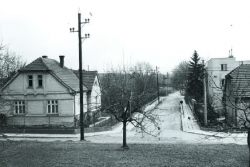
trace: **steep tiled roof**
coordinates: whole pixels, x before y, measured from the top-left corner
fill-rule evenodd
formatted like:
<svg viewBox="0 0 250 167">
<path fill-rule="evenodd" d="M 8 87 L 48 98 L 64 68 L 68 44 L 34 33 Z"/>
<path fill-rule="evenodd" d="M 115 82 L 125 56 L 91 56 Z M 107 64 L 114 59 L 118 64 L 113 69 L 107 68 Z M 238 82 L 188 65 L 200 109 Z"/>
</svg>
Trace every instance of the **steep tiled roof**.
<svg viewBox="0 0 250 167">
<path fill-rule="evenodd" d="M 73 70 L 69 69 L 66 67 L 61 67 L 59 62 L 53 59 L 39 57 L 39 58 L 35 60 L 20 70 L 21 71 L 34 71 L 43 70 L 47 70 L 58 80 L 63 84 L 68 87 L 74 90 L 75 91 L 79 91 L 79 80 L 77 76 L 73 73 Z M 84 86 L 83 85 L 83 90 L 87 90 L 88 89 Z"/>
<path fill-rule="evenodd" d="M 35 71 L 42 70 L 48 70 L 48 68 L 45 63 L 44 63 L 42 59 L 43 59 L 45 58 L 40 58 L 40 57 L 38 58 L 26 66 L 20 69 L 19 71 L 24 71 L 37 70 Z"/>
<path fill-rule="evenodd" d="M 245 97 L 249 97 L 250 95 L 250 64 L 243 64 L 239 66 L 226 75 L 226 78 L 231 78 L 231 83 L 233 87 L 234 94 L 237 96 Z"/>
<path fill-rule="evenodd" d="M 97 75 L 97 71 L 83 71 L 82 73 L 83 79 L 83 83 L 89 90 L 93 90 L 92 89 L 94 82 L 95 78 Z M 78 70 L 74 70 L 74 72 L 77 76 L 79 79 L 79 72 Z"/>
</svg>

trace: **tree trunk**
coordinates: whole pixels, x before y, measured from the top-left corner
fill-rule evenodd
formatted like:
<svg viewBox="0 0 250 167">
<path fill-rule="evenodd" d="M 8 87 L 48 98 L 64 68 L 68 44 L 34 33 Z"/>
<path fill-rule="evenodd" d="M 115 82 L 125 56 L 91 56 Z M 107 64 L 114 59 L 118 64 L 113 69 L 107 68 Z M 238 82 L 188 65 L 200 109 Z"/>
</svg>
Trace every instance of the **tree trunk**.
<svg viewBox="0 0 250 167">
<path fill-rule="evenodd" d="M 122 148 L 126 149 L 130 148 L 127 146 L 126 135 L 126 122 L 127 121 L 123 120 L 123 144 Z"/>
</svg>

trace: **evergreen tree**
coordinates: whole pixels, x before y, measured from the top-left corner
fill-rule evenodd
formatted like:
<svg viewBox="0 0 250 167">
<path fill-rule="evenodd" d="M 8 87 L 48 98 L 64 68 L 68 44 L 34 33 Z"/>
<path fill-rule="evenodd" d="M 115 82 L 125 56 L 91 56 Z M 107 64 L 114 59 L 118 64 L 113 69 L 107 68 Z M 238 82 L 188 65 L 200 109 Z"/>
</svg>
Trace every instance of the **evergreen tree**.
<svg viewBox="0 0 250 167">
<path fill-rule="evenodd" d="M 191 61 L 189 61 L 189 73 L 188 80 L 187 91 L 186 91 L 188 95 L 192 97 L 198 102 L 202 100 L 203 94 L 203 66 L 200 62 L 200 58 L 198 54 L 195 49 L 193 56 L 191 57 Z"/>
</svg>

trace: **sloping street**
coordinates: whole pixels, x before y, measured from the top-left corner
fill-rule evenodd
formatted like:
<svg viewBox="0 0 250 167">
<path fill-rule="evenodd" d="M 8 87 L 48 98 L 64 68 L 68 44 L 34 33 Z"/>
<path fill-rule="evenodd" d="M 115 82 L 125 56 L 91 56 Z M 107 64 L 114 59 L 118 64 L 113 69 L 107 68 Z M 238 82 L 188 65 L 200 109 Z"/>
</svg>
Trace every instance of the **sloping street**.
<svg viewBox="0 0 250 167">
<path fill-rule="evenodd" d="M 155 108 L 153 112 L 159 116 L 160 120 L 160 130 L 156 129 L 152 132 L 152 135 L 147 134 L 143 133 L 142 135 L 139 130 L 135 128 L 131 128 L 132 126 L 128 124 L 128 133 L 127 137 L 128 143 L 175 143 L 179 142 L 184 143 L 222 144 L 231 143 L 242 144 L 246 144 L 246 134 L 238 134 L 234 135 L 232 134 L 228 135 L 224 134 L 220 134 L 215 132 L 209 132 L 201 131 L 195 120 L 193 115 L 188 106 L 184 103 L 184 108 L 185 118 L 181 117 L 179 110 L 179 101 L 182 100 L 184 101 L 184 97 L 180 95 L 180 92 L 175 92 L 166 97 L 163 97 L 160 104 Z M 90 135 L 86 137 L 88 141 L 99 143 L 122 143 L 122 126 L 119 126 L 111 132 L 98 133 Z M 157 137 L 151 136 L 156 135 Z"/>
</svg>

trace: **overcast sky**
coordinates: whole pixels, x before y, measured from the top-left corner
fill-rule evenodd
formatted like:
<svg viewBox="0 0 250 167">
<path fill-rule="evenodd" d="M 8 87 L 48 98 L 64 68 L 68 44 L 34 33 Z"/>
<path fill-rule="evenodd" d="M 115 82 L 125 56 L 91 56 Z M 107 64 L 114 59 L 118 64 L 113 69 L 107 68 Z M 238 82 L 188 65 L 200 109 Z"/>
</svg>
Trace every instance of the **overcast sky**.
<svg viewBox="0 0 250 167">
<path fill-rule="evenodd" d="M 28 63 L 43 55 L 59 60 L 59 55 L 65 55 L 65 65 L 70 68 L 78 69 L 78 33 L 70 33 L 69 28 L 74 26 L 77 30 L 77 20 L 78 10 L 82 15 L 82 19 L 90 18 L 90 24 L 84 26 L 82 30 L 82 34 L 89 33 L 91 37 L 83 42 L 83 63 L 85 70 L 89 64 L 90 70 L 98 70 L 101 72 L 107 69 L 107 64 L 121 64 L 124 58 L 124 62 L 132 64 L 138 61 L 145 61 L 159 67 L 161 72 L 170 72 L 180 62 L 184 60 L 189 60 L 195 49 L 200 56 L 206 60 L 217 57 L 228 57 L 231 46 L 233 49 L 233 54 L 237 60 L 250 60 L 250 1 L 224 0 L 144 0 L 141 1 L 137 0 L 100 0 L 82 1 L 70 0 L 41 0 L 30 1 L 18 0 L 0 0 L 0 37 L 3 43 L 8 45 L 10 49 L 23 56 Z"/>
</svg>

